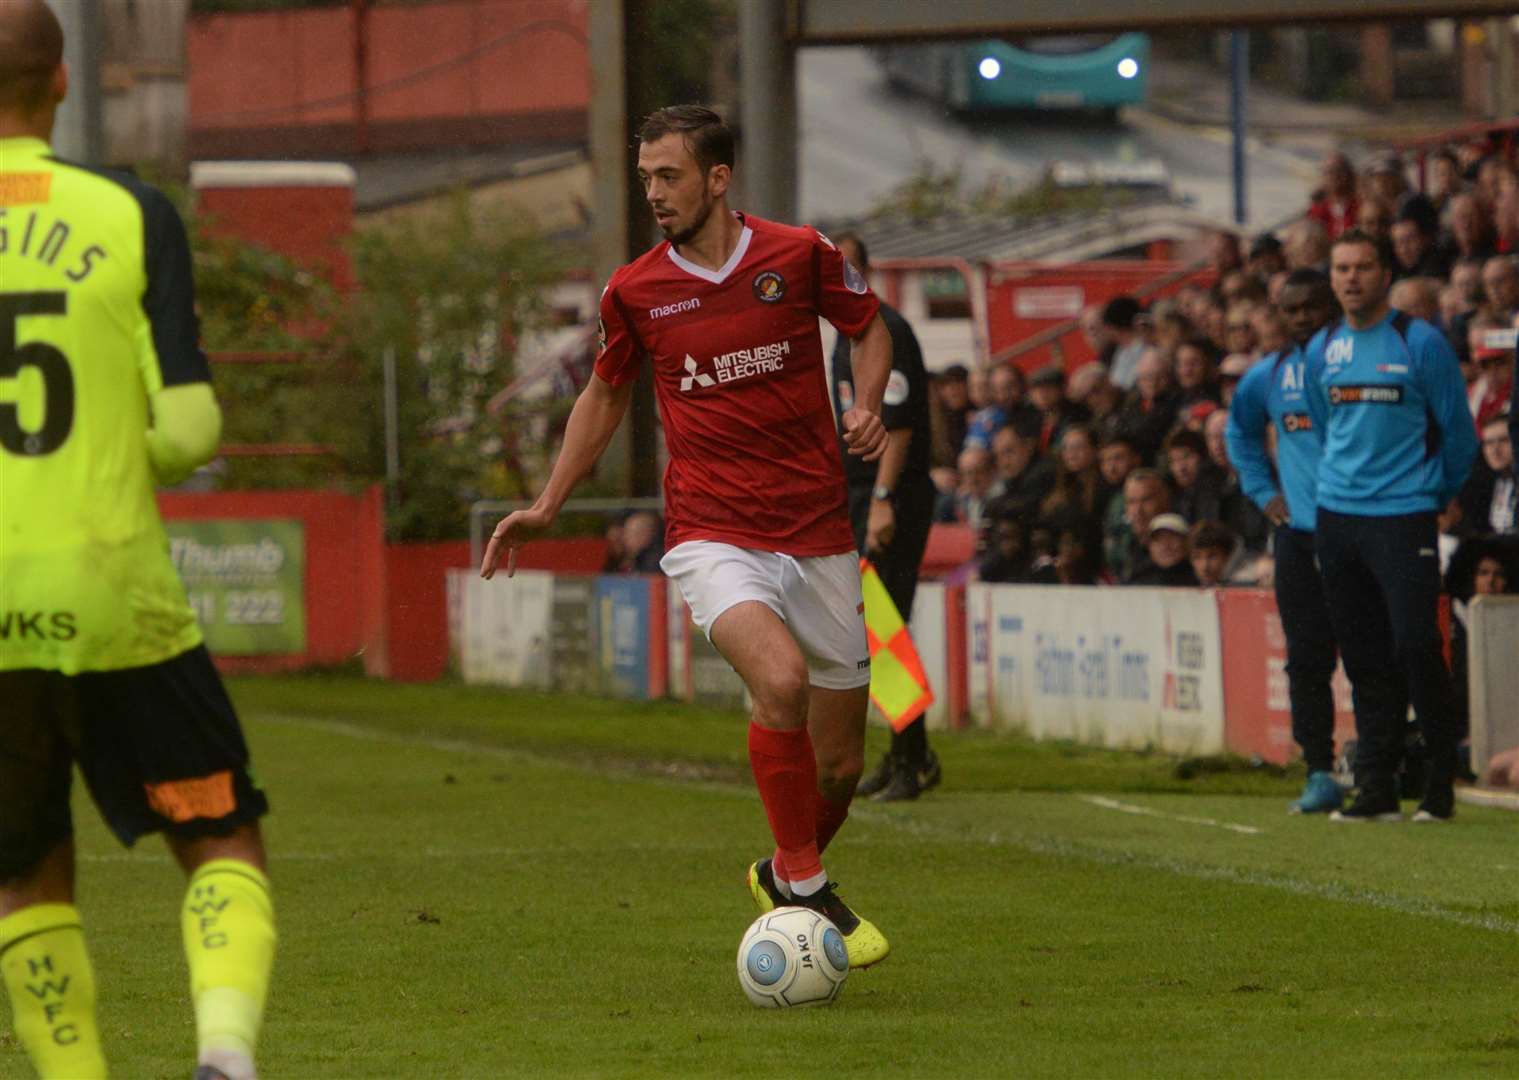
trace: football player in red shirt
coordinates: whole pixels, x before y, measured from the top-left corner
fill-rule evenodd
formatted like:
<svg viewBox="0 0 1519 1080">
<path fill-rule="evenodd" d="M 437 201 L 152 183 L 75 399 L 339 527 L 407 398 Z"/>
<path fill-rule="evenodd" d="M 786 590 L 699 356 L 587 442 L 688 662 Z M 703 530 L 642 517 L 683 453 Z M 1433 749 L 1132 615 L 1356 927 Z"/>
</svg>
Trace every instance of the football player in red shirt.
<svg viewBox="0 0 1519 1080">
<path fill-rule="evenodd" d="M 651 363 L 670 459 L 664 480 L 669 548 L 660 566 L 679 585 L 698 625 L 744 680 L 755 704 L 747 742 L 752 767 L 776 844 L 774 856 L 750 865 L 749 888 L 761 911 L 793 902 L 824 912 L 843 932 L 852 968 L 883 960 L 890 947 L 880 931 L 845 905 L 823 871 L 820 855 L 843 823 L 861 770 L 870 672 L 860 582 L 817 320 L 824 316 L 853 341 L 855 405 L 840 418 L 849 453 L 874 461 L 887 445 L 879 410 L 891 364 L 891 340 L 864 278 L 821 233 L 734 213 L 726 204 L 734 159 L 733 134 L 716 113 L 702 106 L 676 106 L 651 113 L 639 131 L 638 177 L 666 241 L 614 274 L 601 298 L 601 345 L 593 376 L 573 407 L 560 455 L 536 504 L 503 519 L 493 532 L 480 572 L 490 579 L 504 553 L 509 577 L 524 539 L 551 525 L 576 483 L 590 472 L 627 410 L 635 378 L 644 363 Z"/>
</svg>

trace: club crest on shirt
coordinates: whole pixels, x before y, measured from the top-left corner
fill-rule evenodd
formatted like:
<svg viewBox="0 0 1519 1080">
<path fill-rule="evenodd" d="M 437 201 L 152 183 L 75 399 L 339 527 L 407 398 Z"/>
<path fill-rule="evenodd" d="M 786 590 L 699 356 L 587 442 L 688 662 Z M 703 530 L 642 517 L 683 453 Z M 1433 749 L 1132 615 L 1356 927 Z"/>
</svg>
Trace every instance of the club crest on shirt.
<svg viewBox="0 0 1519 1080">
<path fill-rule="evenodd" d="M 846 288 L 853 293 L 862 295 L 869 289 L 865 278 L 849 259 L 845 258 L 843 262 L 843 280 Z"/>
<path fill-rule="evenodd" d="M 757 274 L 752 283 L 752 288 L 756 299 L 766 303 L 777 303 L 784 297 L 786 289 L 785 279 L 777 272 L 770 270 L 765 270 Z"/>
</svg>

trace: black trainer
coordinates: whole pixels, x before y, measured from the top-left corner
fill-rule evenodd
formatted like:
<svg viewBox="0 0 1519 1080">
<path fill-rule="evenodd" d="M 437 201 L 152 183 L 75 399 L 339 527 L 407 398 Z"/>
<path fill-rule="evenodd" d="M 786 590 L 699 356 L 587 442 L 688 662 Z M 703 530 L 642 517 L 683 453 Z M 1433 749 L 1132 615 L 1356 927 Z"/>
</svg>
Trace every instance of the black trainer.
<svg viewBox="0 0 1519 1080">
<path fill-rule="evenodd" d="M 1329 821 L 1345 823 L 1376 822 L 1398 822 L 1403 820 L 1397 797 L 1390 788 L 1380 785 L 1376 787 L 1362 787 L 1349 807 L 1331 812 Z"/>
<path fill-rule="evenodd" d="M 1423 798 L 1412 820 L 1421 823 L 1446 822 L 1453 817 L 1455 810 L 1455 800 L 1453 784 L 1450 780 L 1441 781 L 1431 778 L 1429 782 Z"/>
<path fill-rule="evenodd" d="M 921 794 L 920 769 L 913 765 L 900 761 L 888 784 L 871 796 L 873 801 L 883 802 L 915 800 Z"/>
<path fill-rule="evenodd" d="M 794 905 L 805 907 L 825 915 L 847 939 L 859 927 L 861 920 L 837 895 L 835 882 L 828 882 L 816 892 L 805 896 L 793 896 L 788 902 Z"/>
<path fill-rule="evenodd" d="M 199 1065 L 193 1075 L 192 1080 L 230 1080 L 226 1073 L 212 1065 Z"/>
<path fill-rule="evenodd" d="M 932 750 L 928 750 L 922 764 L 918 770 L 918 783 L 921 790 L 926 791 L 938 785 L 942 777 L 940 765 L 938 757 Z"/>
<path fill-rule="evenodd" d="M 891 753 L 887 753 L 882 758 L 877 768 L 872 772 L 863 777 L 858 783 L 855 794 L 859 797 L 871 797 L 889 785 L 897 768 L 897 758 Z"/>
</svg>

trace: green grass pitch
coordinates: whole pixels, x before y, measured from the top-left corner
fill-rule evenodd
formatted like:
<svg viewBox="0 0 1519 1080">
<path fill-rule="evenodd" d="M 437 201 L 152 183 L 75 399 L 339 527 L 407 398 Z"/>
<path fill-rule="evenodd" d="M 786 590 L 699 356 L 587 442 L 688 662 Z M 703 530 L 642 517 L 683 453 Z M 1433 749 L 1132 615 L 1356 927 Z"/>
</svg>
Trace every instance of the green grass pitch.
<svg viewBox="0 0 1519 1080">
<path fill-rule="evenodd" d="M 1166 756 L 1121 754 L 981 734 L 937 735 L 946 785 L 913 805 L 859 805 L 826 862 L 846 897 L 885 930 L 895 951 L 878 969 L 852 975 L 835 1007 L 779 1013 L 751 1008 L 735 983 L 734 950 L 753 913 L 742 879 L 748 862 L 768 850 L 766 826 L 744 762 L 743 717 L 668 704 L 638 705 L 447 686 L 409 688 L 342 677 L 233 680 L 260 776 L 275 806 L 266 826 L 281 939 L 260 1061 L 265 1080 L 347 1077 L 1084 1077 L 1519 1076 L 1519 815 L 1463 806 L 1450 826 L 1337 826 L 1284 813 L 1301 780 L 1241 768 L 1183 769 Z M 123 853 L 79 799 L 81 904 L 96 966 L 102 1025 L 115 1077 L 189 1077 L 194 1036 L 176 927 L 182 880 L 156 839 Z M 31 1075 L 0 1012 L 0 1078 Z M 872 762 L 885 736 L 872 731 Z"/>
</svg>

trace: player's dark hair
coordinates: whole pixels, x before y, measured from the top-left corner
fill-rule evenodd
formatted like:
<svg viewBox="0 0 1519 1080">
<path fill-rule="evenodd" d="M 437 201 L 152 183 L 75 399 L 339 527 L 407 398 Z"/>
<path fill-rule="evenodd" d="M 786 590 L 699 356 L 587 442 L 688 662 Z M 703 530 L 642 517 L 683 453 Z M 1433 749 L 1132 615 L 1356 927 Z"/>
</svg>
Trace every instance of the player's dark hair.
<svg viewBox="0 0 1519 1080">
<path fill-rule="evenodd" d="M 859 264 L 856 268 L 863 272 L 869 269 L 869 261 L 868 250 L 864 240 L 857 232 L 851 230 L 835 235 L 835 244 L 841 245 L 846 241 L 852 242 L 856 247 L 859 254 Z"/>
<path fill-rule="evenodd" d="M 1355 245 L 1364 245 L 1372 248 L 1380 264 L 1385 269 L 1392 270 L 1396 268 L 1395 253 L 1390 241 L 1387 237 L 1374 235 L 1357 228 L 1350 228 L 1343 233 L 1331 244 L 1331 250 L 1340 246 Z"/>
<path fill-rule="evenodd" d="M 703 105 L 690 104 L 665 107 L 650 113 L 640 125 L 637 136 L 640 143 L 655 142 L 670 134 L 679 134 L 704 173 L 719 164 L 732 168 L 735 161 L 735 140 L 732 130 L 714 110 Z"/>
<path fill-rule="evenodd" d="M 0 108 L 28 113 L 35 112 L 47 103 L 55 73 L 63 59 L 64 38 L 60 23 L 48 5 L 39 0 L 30 0 L 0 14 Z"/>
</svg>

